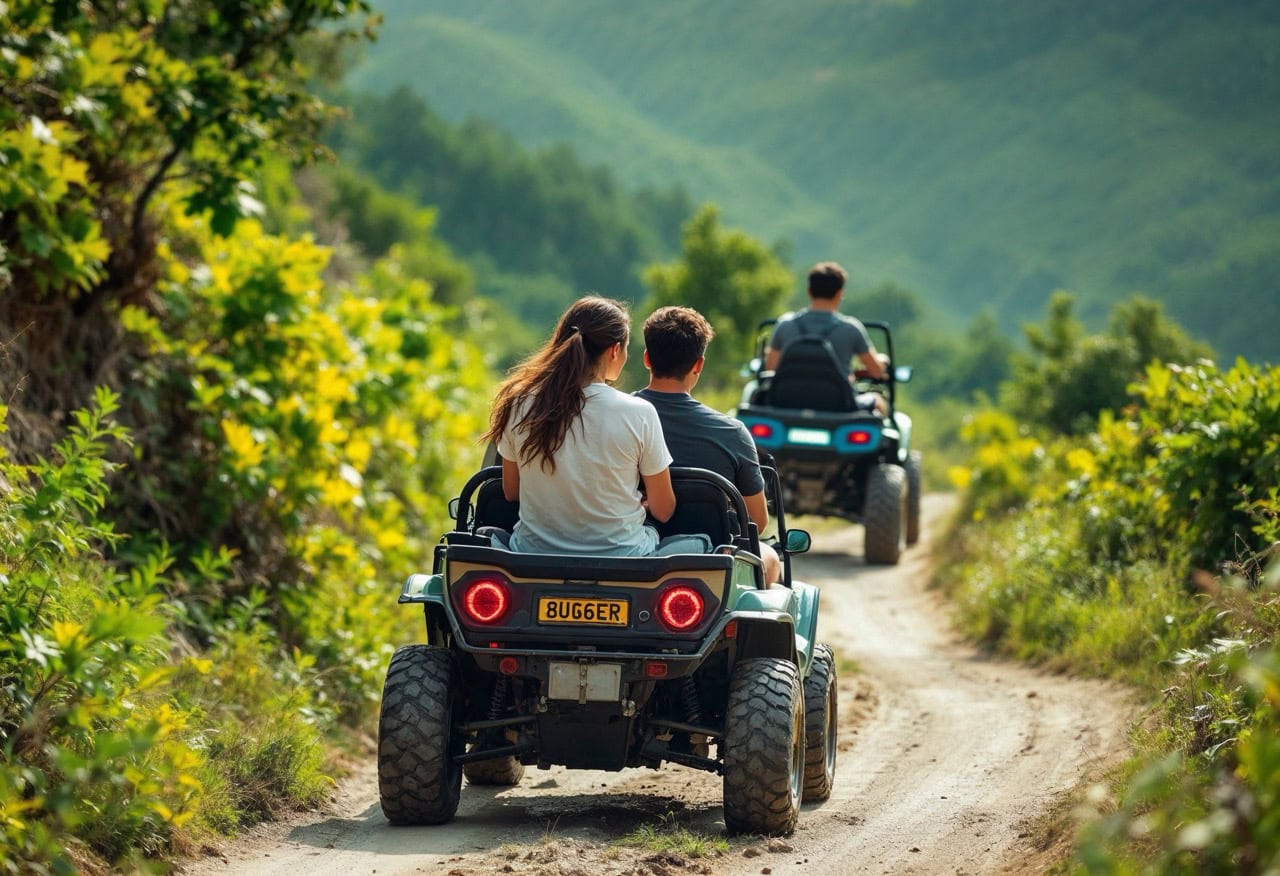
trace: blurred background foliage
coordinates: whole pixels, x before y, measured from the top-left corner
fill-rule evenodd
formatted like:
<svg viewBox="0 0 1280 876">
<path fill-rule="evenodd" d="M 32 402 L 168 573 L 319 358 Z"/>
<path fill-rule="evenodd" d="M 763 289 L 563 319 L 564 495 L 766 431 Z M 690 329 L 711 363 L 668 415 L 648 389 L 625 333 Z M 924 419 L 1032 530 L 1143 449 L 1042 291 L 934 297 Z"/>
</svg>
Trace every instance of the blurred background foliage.
<svg viewBox="0 0 1280 876">
<path fill-rule="evenodd" d="M 695 203 L 713 201 L 729 223 L 760 239 L 788 241 L 798 268 L 833 257 L 852 270 L 858 287 L 896 281 L 916 291 L 953 326 L 988 308 L 1006 333 L 1041 315 L 1048 296 L 1059 288 L 1076 292 L 1080 317 L 1094 332 L 1102 329 L 1114 304 L 1139 292 L 1162 302 L 1170 315 L 1230 358 L 1280 359 L 1277 339 L 1256 326 L 1280 322 L 1280 250 L 1280 79 L 1274 47 L 1280 40 L 1280 7 L 1268 0 L 1126 0 L 1083 7 L 1072 0 L 892 0 L 800 0 L 787 4 L 702 0 L 638 10 L 630 0 L 598 0 L 587 15 L 574 0 L 513 5 L 502 0 L 382 0 L 388 26 L 344 80 L 356 91 L 382 94 L 405 85 L 454 124 L 475 116 L 495 121 L 533 150 L 568 141 L 587 162 L 605 162 L 626 187 L 681 185 Z"/>
<path fill-rule="evenodd" d="M 722 410 L 734 405 L 759 321 L 801 304 L 808 262 L 836 257 L 853 271 L 845 311 L 892 324 L 898 361 L 917 370 L 903 392 L 933 487 L 962 484 L 964 519 L 950 541 L 952 591 L 974 636 L 1018 655 L 1172 690 L 1145 750 L 1173 757 L 1133 766 L 1099 803 L 1080 858 L 1098 868 L 1264 861 L 1274 806 L 1275 598 L 1267 551 L 1277 539 L 1276 373 L 1258 364 L 1213 365 L 1214 349 L 1272 356 L 1274 191 L 1272 93 L 1250 67 L 1274 25 L 1271 5 L 1234 0 L 1209 17 L 1196 4 L 1131 2 L 1086 15 L 1050 0 L 1037 13 L 989 0 L 994 26 L 979 33 L 958 4 L 805 4 L 786 12 L 700 0 L 696 15 L 606 6 L 589 20 L 559 1 L 495 11 L 491 4 L 266 0 L 0 0 L 0 872 L 163 869 L 165 858 L 329 792 L 344 748 L 365 745 L 389 652 L 420 631 L 394 605 L 398 581 L 427 565 L 450 498 L 481 457 L 477 444 L 496 377 L 538 344 L 568 302 L 589 291 L 621 298 L 633 308 L 633 357 L 619 387 L 642 387 L 639 324 L 654 306 L 697 306 L 717 328 L 698 395 Z M 1214 118 L 1211 148 L 1187 150 L 1187 118 Z"/>
</svg>

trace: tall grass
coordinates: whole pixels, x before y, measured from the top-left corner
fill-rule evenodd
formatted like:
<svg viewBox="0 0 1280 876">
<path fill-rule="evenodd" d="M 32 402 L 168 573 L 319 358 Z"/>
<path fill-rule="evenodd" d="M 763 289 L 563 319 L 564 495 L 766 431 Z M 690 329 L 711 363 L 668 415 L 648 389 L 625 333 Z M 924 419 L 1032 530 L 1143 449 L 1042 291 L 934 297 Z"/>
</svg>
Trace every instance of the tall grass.
<svg viewBox="0 0 1280 876">
<path fill-rule="evenodd" d="M 1075 865 L 1090 872 L 1275 872 L 1280 863 L 1280 543 L 1280 369 L 1256 369 L 1242 362 L 1223 373 L 1206 364 L 1187 369 L 1152 367 L 1139 391 L 1140 404 L 1117 418 L 1104 413 L 1095 432 L 1078 440 L 1034 436 L 999 414 L 982 414 L 965 429 L 976 448 L 971 465 L 957 473 L 966 484 L 963 518 L 949 535 L 937 582 L 955 600 L 962 627 L 996 651 L 1074 672 L 1121 679 L 1147 694 L 1150 703 L 1136 736 L 1136 754 L 1110 786 L 1089 798 L 1093 816 L 1081 834 Z"/>
</svg>

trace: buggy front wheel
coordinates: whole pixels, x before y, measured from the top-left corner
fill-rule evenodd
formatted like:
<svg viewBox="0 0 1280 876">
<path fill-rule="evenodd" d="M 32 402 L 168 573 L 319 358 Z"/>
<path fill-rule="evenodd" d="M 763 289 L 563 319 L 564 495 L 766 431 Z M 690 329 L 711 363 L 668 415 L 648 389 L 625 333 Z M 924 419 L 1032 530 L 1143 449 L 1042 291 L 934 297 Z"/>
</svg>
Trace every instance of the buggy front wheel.
<svg viewBox="0 0 1280 876">
<path fill-rule="evenodd" d="M 880 462 L 867 473 L 862 519 L 864 530 L 864 552 L 867 564 L 897 565 L 905 547 L 907 500 L 906 474 L 901 466 Z"/>
<path fill-rule="evenodd" d="M 804 696 L 796 665 L 786 660 L 770 658 L 740 660 L 732 670 L 725 722 L 723 796 L 726 829 L 732 834 L 788 835 L 794 830 L 799 814 L 805 766 Z"/>
</svg>

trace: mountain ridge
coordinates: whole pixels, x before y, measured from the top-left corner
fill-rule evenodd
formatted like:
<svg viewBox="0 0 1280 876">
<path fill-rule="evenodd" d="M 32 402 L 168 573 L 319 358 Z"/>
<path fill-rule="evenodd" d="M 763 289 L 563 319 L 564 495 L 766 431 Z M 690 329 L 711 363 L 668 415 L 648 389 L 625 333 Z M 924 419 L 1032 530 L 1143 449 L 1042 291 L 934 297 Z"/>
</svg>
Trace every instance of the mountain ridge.
<svg viewBox="0 0 1280 876">
<path fill-rule="evenodd" d="M 695 197 L 722 205 L 727 220 L 762 238 L 786 241 L 799 266 L 821 257 L 839 258 L 863 285 L 892 279 L 916 288 L 945 313 L 961 316 L 990 307 L 1008 329 L 1038 316 L 1055 287 L 1078 292 L 1082 315 L 1096 323 L 1118 298 L 1142 291 L 1164 300 L 1171 313 L 1228 355 L 1280 358 L 1280 343 L 1257 332 L 1261 320 L 1280 320 L 1280 255 L 1270 241 L 1280 239 L 1280 59 L 1280 8 L 1249 0 L 1215 4 L 1129 0 L 1098 9 L 1052 0 L 873 2 L 806 0 L 786 6 L 705 0 L 637 7 L 614 0 L 513 5 L 485 0 L 436 0 L 427 12 L 408 0 L 383 0 L 388 26 L 349 78 L 353 89 L 387 90 L 399 75 L 446 117 L 479 116 L 501 124 L 530 146 L 566 140 L 588 161 L 607 163 L 627 184 L 684 184 Z M 1206 311 L 1201 302 L 1210 296 L 1222 306 Z"/>
</svg>

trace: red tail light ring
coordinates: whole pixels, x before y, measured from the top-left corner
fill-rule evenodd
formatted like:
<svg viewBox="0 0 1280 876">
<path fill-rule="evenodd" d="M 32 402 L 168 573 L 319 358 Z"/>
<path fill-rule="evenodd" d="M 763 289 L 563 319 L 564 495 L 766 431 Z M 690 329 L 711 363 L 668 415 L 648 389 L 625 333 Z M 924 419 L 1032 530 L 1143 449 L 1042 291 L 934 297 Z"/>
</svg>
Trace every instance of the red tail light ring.
<svg viewBox="0 0 1280 876">
<path fill-rule="evenodd" d="M 480 579 L 469 584 L 464 592 L 461 600 L 463 609 L 468 618 L 478 624 L 494 624 L 503 618 L 509 609 L 511 600 L 508 588 L 503 582 L 489 579 Z"/>
<path fill-rule="evenodd" d="M 694 588 L 687 586 L 675 586 L 665 591 L 659 598 L 657 605 L 657 612 L 660 619 L 667 628 L 677 632 L 689 630 L 697 626 L 703 619 L 705 606 L 702 595 Z"/>
</svg>

